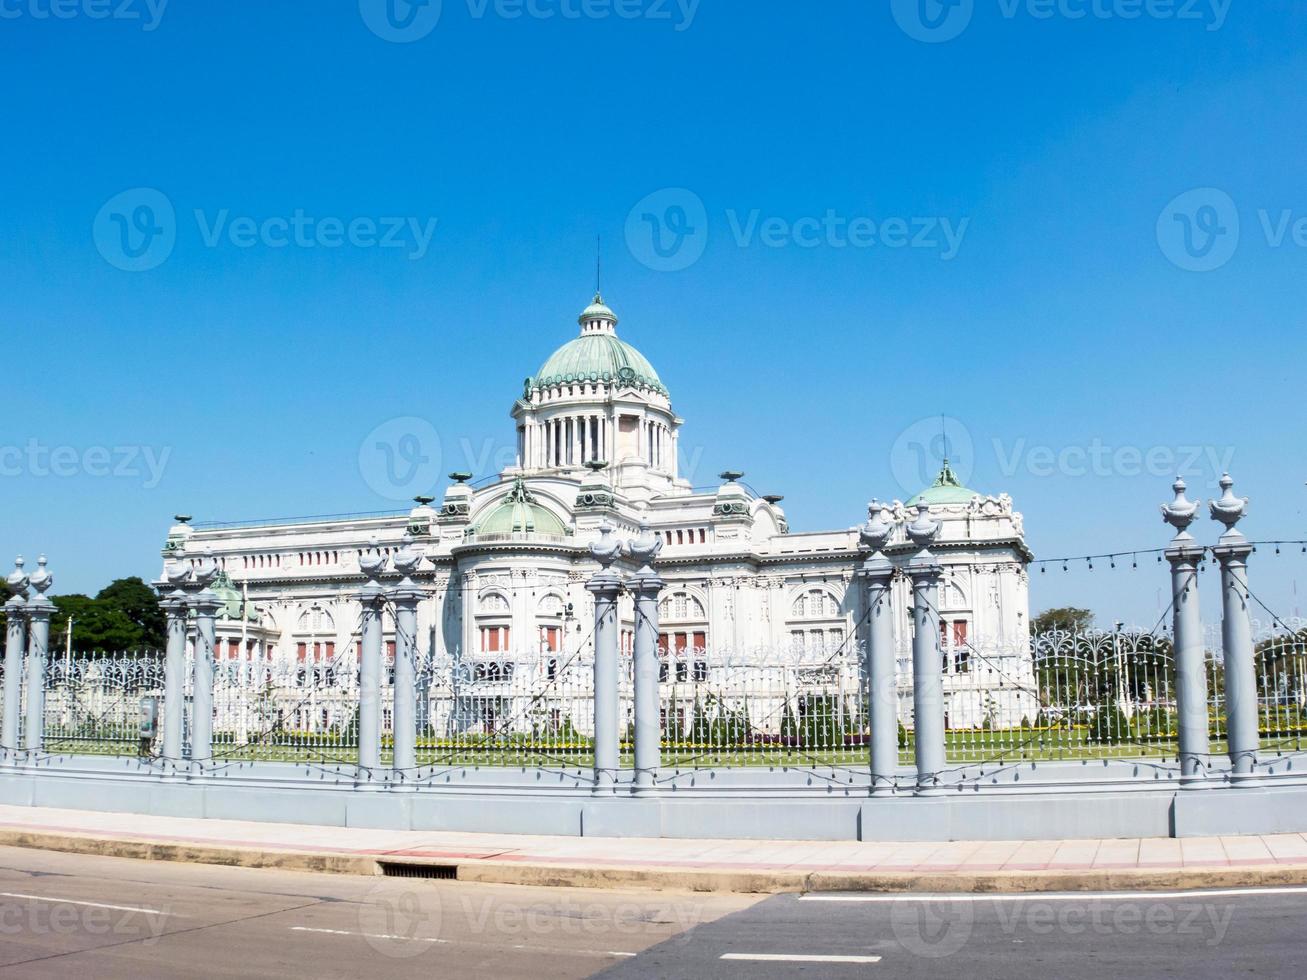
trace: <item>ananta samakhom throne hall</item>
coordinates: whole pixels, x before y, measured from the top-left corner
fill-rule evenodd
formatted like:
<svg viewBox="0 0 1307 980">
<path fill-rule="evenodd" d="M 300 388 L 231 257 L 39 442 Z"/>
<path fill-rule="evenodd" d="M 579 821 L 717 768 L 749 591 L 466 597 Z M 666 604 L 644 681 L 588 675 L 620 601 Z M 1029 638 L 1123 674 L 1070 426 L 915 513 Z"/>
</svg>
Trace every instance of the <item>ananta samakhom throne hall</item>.
<svg viewBox="0 0 1307 980">
<path fill-rule="evenodd" d="M 409 541 L 423 557 L 412 577 L 426 594 L 418 606 L 418 651 L 430 671 L 458 664 L 467 682 L 441 724 L 470 727 L 499 724 L 517 696 L 536 689 L 572 661 L 590 658 L 593 597 L 584 584 L 598 567 L 589 549 L 606 523 L 621 537 L 636 536 L 645 522 L 663 542 L 657 570 L 666 583 L 659 602 L 661 677 L 670 687 L 727 682 L 731 671 L 775 666 L 857 691 L 866 618 L 859 527 L 791 533 L 779 496 L 756 496 L 730 471 L 714 491 L 696 491 L 678 472 L 680 419 L 667 384 L 644 356 L 617 334 L 618 318 L 598 295 L 579 317 L 580 334 L 559 347 L 524 384 L 511 409 L 517 435 L 517 463 L 475 488 L 469 474 L 454 473 L 438 507 L 426 496 L 407 514 L 197 528 L 181 517 L 169 534 L 164 557 L 213 555 L 222 571 L 214 588 L 222 599 L 216 655 L 219 670 L 255 682 L 262 671 L 289 670 L 335 683 L 356 672 L 363 554 L 372 546 L 393 557 Z M 987 495 L 962 487 L 946 461 L 936 481 L 909 501 L 871 505 L 897 527 L 883 554 L 905 563 L 914 550 L 902 527 L 923 502 L 942 527 L 932 552 L 943 567 L 937 598 L 944 660 L 945 709 L 950 727 L 1014 724 L 1038 711 L 1033 698 L 993 697 L 997 688 L 1033 687 L 1028 644 L 1028 563 L 1022 520 L 1006 494 Z M 911 704 L 911 584 L 900 576 L 892 584 L 900 698 Z M 330 698 L 297 708 L 287 724 L 318 729 L 341 724 Z M 635 629 L 633 601 L 625 595 L 619 607 L 621 654 L 629 659 Z M 693 696 L 683 705 L 671 695 L 663 721 L 684 724 Z M 394 619 L 386 614 L 387 650 L 394 650 Z"/>
</svg>

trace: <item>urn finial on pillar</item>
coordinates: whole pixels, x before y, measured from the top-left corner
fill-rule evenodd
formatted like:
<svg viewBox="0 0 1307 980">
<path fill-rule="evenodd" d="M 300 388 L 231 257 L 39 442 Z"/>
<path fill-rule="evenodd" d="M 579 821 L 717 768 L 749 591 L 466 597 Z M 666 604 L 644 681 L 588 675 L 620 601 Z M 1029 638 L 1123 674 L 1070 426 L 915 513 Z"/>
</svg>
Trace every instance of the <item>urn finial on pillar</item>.
<svg viewBox="0 0 1307 980">
<path fill-rule="evenodd" d="M 887 507 L 874 498 L 868 505 L 869 520 L 860 530 L 860 540 L 867 550 L 874 556 L 883 550 L 894 530 L 894 525 L 890 518 L 890 513 Z"/>
<path fill-rule="evenodd" d="M 13 595 L 25 598 L 28 593 L 29 577 L 24 570 L 25 560 L 21 555 L 15 558 L 15 569 L 6 580 L 6 584 Z"/>
<path fill-rule="evenodd" d="M 1224 494 L 1217 500 L 1209 501 L 1209 509 L 1212 519 L 1223 524 L 1226 529 L 1222 537 L 1223 541 L 1233 536 L 1244 537 L 1236 528 L 1237 523 L 1246 515 L 1250 499 L 1246 497 L 1238 498 L 1233 493 L 1234 482 L 1229 473 L 1224 473 L 1219 484 Z"/>
<path fill-rule="evenodd" d="M 1162 504 L 1161 509 L 1164 522 L 1176 528 L 1177 532 L 1175 540 L 1191 540 L 1192 538 L 1187 529 L 1197 517 L 1200 503 L 1188 500 L 1185 494 L 1187 486 L 1183 478 L 1178 477 L 1172 487 L 1175 494 L 1174 500 L 1168 504 Z"/>
<path fill-rule="evenodd" d="M 653 532 L 647 520 L 641 519 L 639 536 L 629 542 L 629 553 L 633 560 L 640 566 L 637 574 L 654 574 L 652 563 L 660 553 L 664 544 L 663 539 Z"/>
</svg>

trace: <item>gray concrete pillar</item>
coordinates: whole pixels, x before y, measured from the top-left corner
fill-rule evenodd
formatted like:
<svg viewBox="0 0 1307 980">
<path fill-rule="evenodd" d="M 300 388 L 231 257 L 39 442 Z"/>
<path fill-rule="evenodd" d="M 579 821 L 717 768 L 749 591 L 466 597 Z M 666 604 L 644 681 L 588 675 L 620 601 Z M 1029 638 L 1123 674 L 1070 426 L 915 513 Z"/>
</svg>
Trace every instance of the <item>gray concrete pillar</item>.
<svg viewBox="0 0 1307 980">
<path fill-rule="evenodd" d="M 212 760 L 214 667 L 215 653 L 215 618 L 221 603 L 217 595 L 207 587 L 217 573 L 216 565 L 210 558 L 197 575 L 197 581 L 203 582 L 204 588 L 191 599 L 190 607 L 195 613 L 196 634 L 192 681 L 192 708 L 190 756 L 193 763 L 206 764 Z"/>
<path fill-rule="evenodd" d="M 1185 498 L 1186 484 L 1178 478 L 1173 487 L 1176 495 L 1174 502 L 1162 506 L 1163 519 L 1178 530 L 1164 554 L 1171 567 L 1174 644 L 1181 786 L 1188 789 L 1204 788 L 1209 756 L 1209 724 L 1205 649 L 1199 605 L 1198 567 L 1205 551 L 1186 530 L 1197 516 L 1199 505 Z"/>
<path fill-rule="evenodd" d="M 414 547 L 412 538 L 405 534 L 404 544 L 395 555 L 395 569 L 402 577 L 389 596 L 395 607 L 395 757 L 393 763 L 395 774 L 400 780 L 411 780 L 417 777 L 417 672 L 418 650 L 418 605 L 424 594 L 413 580 L 413 574 L 422 562 L 422 553 Z"/>
<path fill-rule="evenodd" d="M 629 579 L 628 588 L 635 600 L 634 687 L 634 736 L 635 791 L 638 796 L 655 793 L 661 754 L 661 740 L 658 641 L 658 597 L 664 583 L 651 566 L 662 548 L 662 537 L 653 534 L 647 523 L 642 523 L 640 536 L 629 543 L 630 554 L 640 567 L 638 572 Z"/>
<path fill-rule="evenodd" d="M 0 747 L 9 755 L 20 749 L 20 716 L 24 658 L 27 643 L 26 596 L 28 592 L 28 577 L 23 570 L 24 561 L 20 556 L 16 561 L 15 571 L 8 577 L 7 584 L 13 595 L 5 604 L 7 623 L 6 636 L 2 726 L 0 726 Z"/>
<path fill-rule="evenodd" d="M 919 504 L 917 518 L 906 527 L 908 535 L 919 550 L 908 563 L 907 572 L 912 582 L 914 635 L 913 640 L 914 740 L 917 775 L 916 794 L 923 796 L 938 795 L 944 791 L 940 781 L 945 765 L 945 730 L 939 617 L 935 604 L 942 569 L 928 549 L 939 534 L 940 524 L 929 517 L 929 505 Z"/>
<path fill-rule="evenodd" d="M 894 793 L 898 765 L 897 668 L 893 634 L 893 615 L 890 590 L 895 568 L 882 552 L 893 531 L 893 525 L 888 518 L 888 512 L 874 500 L 869 507 L 870 520 L 861 532 L 861 538 L 869 553 L 859 572 L 864 581 L 868 623 L 867 644 L 868 713 L 870 733 L 870 791 L 875 797 Z"/>
<path fill-rule="evenodd" d="M 185 670 L 188 602 L 183 592 L 175 592 L 160 602 L 166 617 L 166 642 L 164 668 L 164 688 L 161 757 L 166 761 L 177 765 L 183 757 L 185 698 Z"/>
<path fill-rule="evenodd" d="M 1226 473 L 1220 482 L 1223 492 L 1221 499 L 1209 503 L 1211 517 L 1226 527 L 1212 553 L 1220 564 L 1223 602 L 1222 630 L 1228 749 L 1231 762 L 1232 786 L 1256 785 L 1256 768 L 1259 743 L 1259 705 L 1247 575 L 1247 559 L 1254 549 L 1252 545 L 1235 526 L 1247 512 L 1248 498 L 1235 498 L 1232 490 L 1234 481 Z"/>
<path fill-rule="evenodd" d="M 594 596 L 595 607 L 593 679 L 594 683 L 594 790 L 598 793 L 611 791 L 616 782 L 620 756 L 619 745 L 619 648 L 618 599 L 622 586 L 621 578 L 609 567 L 625 550 L 622 543 L 613 537 L 613 527 L 606 522 L 600 526 L 601 539 L 590 546 L 591 555 L 600 563 L 601 570 L 590 579 L 585 588 Z"/>
<path fill-rule="evenodd" d="M 381 707 L 382 659 L 382 614 L 384 603 L 384 593 L 379 583 L 379 577 L 387 561 L 374 540 L 371 547 L 360 559 L 360 565 L 369 582 L 357 593 L 362 606 L 360 651 L 358 757 L 359 772 L 356 781 L 360 785 L 375 785 L 381 776 Z"/>
<path fill-rule="evenodd" d="M 25 747 L 30 752 L 43 748 L 44 724 L 45 676 L 47 663 L 50 620 L 56 608 L 45 594 L 53 584 L 53 577 L 46 569 L 46 557 L 42 554 L 38 560 L 38 570 L 28 580 L 37 593 L 28 599 L 26 609 L 28 632 L 26 727 Z"/>
</svg>

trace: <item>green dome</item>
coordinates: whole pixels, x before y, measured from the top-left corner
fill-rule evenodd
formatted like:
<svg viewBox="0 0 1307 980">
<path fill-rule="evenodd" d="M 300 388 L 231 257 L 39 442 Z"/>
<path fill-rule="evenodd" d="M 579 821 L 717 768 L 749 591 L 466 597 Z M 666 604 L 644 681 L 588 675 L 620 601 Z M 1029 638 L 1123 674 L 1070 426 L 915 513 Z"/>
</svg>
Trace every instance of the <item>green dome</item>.
<svg viewBox="0 0 1307 980">
<path fill-rule="evenodd" d="M 549 534 L 562 536 L 568 531 L 560 518 L 547 508 L 538 504 L 522 480 L 518 478 L 509 494 L 476 526 L 477 535 L 524 533 Z"/>
<path fill-rule="evenodd" d="M 940 473 L 931 486 L 907 501 L 906 506 L 913 507 L 920 503 L 931 505 L 966 504 L 978 493 L 963 486 L 953 472 L 946 458 Z"/>
<path fill-rule="evenodd" d="M 652 390 L 664 395 L 668 394 L 657 373 L 647 359 L 635 348 L 618 338 L 613 329 L 618 319 L 597 294 L 595 302 L 582 313 L 580 319 L 585 332 L 555 351 L 545 362 L 534 377 L 527 379 L 527 392 L 566 384 L 590 382 L 619 383 Z"/>
</svg>

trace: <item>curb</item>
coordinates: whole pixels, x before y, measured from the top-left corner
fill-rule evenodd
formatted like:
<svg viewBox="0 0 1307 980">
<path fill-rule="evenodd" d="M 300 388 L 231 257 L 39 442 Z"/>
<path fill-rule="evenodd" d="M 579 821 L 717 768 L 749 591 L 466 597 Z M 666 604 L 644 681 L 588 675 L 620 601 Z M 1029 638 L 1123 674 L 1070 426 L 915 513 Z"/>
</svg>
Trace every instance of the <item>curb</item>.
<svg viewBox="0 0 1307 980">
<path fill-rule="evenodd" d="M 1034 871 L 976 874 L 893 872 L 836 872 L 750 871 L 746 869 L 686 869 L 674 867 L 574 866 L 478 860 L 424 860 L 375 852 L 362 854 L 264 849 L 230 845 L 182 844 L 140 838 L 100 837 L 85 834 L 0 830 L 0 845 L 84 855 L 318 873 L 452 879 L 456 881 L 549 887 L 610 888 L 768 894 L 810 892 L 865 892 L 915 894 L 1031 894 L 1057 892 L 1149 891 L 1307 885 L 1307 866 L 1256 865 L 1224 868 Z"/>
</svg>

